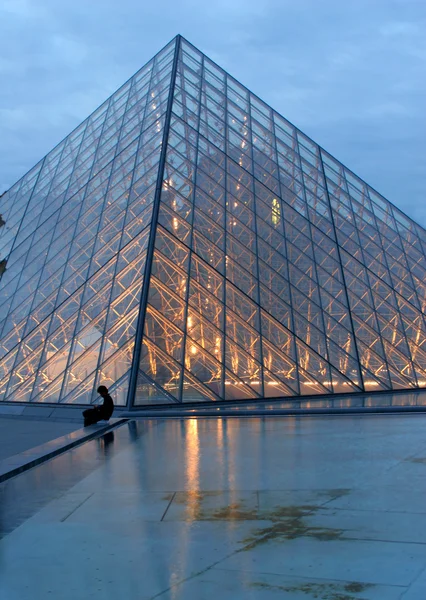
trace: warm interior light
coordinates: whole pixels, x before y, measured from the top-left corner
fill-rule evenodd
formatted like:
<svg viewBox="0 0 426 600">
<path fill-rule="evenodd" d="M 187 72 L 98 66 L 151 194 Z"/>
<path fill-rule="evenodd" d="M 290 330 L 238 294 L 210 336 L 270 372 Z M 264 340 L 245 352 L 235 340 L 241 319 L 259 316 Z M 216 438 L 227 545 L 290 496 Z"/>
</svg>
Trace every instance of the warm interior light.
<svg viewBox="0 0 426 600">
<path fill-rule="evenodd" d="M 220 321 L 220 317 L 226 310 L 218 307 L 223 300 L 221 291 L 224 286 L 223 279 L 219 280 L 220 274 L 217 281 L 212 277 L 198 274 L 199 278 L 195 281 L 202 281 L 202 285 L 209 289 L 214 288 L 213 293 L 217 295 L 217 299 L 211 294 L 211 300 L 202 292 L 195 292 L 191 289 L 190 303 L 196 297 L 196 293 L 198 293 L 197 306 L 201 313 L 200 315 L 196 312 L 194 300 L 193 308 L 189 308 L 194 316 L 187 316 L 186 331 L 188 334 L 188 345 L 186 345 L 186 354 L 185 359 L 190 365 L 191 361 L 191 355 L 198 354 L 198 346 L 203 350 L 202 354 L 207 356 L 207 349 L 211 356 L 216 355 L 214 361 L 218 366 L 212 370 L 215 374 L 204 375 L 207 380 L 201 380 L 208 385 L 213 382 L 223 382 L 221 375 L 224 365 L 220 365 L 221 359 L 220 355 L 226 346 L 228 360 L 228 346 L 224 344 L 226 339 L 232 339 L 237 340 L 235 347 L 229 351 L 230 357 L 230 364 L 228 373 L 232 373 L 241 380 L 239 381 L 226 380 L 225 385 L 241 386 L 248 385 L 256 386 L 261 385 L 261 380 L 249 380 L 256 376 L 263 377 L 262 372 L 262 367 L 265 366 L 265 374 L 269 368 L 271 373 L 287 382 L 290 378 L 294 380 L 297 375 L 291 373 L 297 371 L 297 367 L 292 367 L 290 371 L 285 371 L 283 366 L 279 367 L 265 349 L 263 359 L 263 365 L 259 368 L 254 358 L 252 360 L 248 355 L 256 356 L 255 351 L 254 333 L 251 340 L 245 338 L 244 335 L 250 336 L 247 332 L 239 337 L 239 327 L 242 331 L 245 324 L 240 321 L 232 323 L 232 308 L 235 309 L 232 305 L 226 314 L 226 335 L 220 332 L 220 325 L 215 321 Z M 327 380 L 322 380 L 322 377 L 328 376 L 329 372 L 324 368 L 315 368 L 312 356 L 306 351 L 300 350 L 300 355 L 298 360 L 300 367 L 303 367 L 310 374 L 306 377 L 312 377 L 312 381 L 302 381 L 301 386 L 314 387 L 318 390 L 320 385 L 329 386 L 335 386 L 335 390 L 343 391 L 343 387 L 348 387 L 360 386 L 367 390 L 373 387 L 381 387 L 381 381 L 361 379 L 358 381 L 357 377 L 360 376 L 358 369 L 349 369 L 349 363 L 351 351 L 351 347 L 354 341 L 350 334 L 339 337 L 339 347 L 346 351 L 347 357 L 336 359 L 333 363 L 336 368 L 340 371 L 342 378 L 345 374 L 352 379 L 351 381 Z M 99 361 L 99 349 L 91 351 L 90 348 L 99 338 L 99 336 L 104 335 L 101 347 L 112 354 L 112 349 L 117 349 L 121 347 L 119 342 L 114 338 L 108 339 L 107 334 L 100 334 L 101 328 L 99 325 L 99 331 L 95 328 L 92 332 L 88 332 L 86 337 L 77 338 L 73 346 L 73 361 L 81 354 L 86 352 L 84 365 L 76 364 L 67 374 L 69 381 L 76 382 L 82 382 L 86 378 L 87 373 L 95 370 Z M 187 296 L 185 292 L 191 277 L 194 277 L 192 270 L 190 274 L 183 278 L 176 274 L 173 279 L 173 293 L 178 287 L 178 293 L 183 300 L 174 300 L 166 301 L 166 294 L 161 299 L 161 310 L 165 316 L 164 319 L 167 324 L 167 318 L 176 322 L 176 328 L 171 324 L 169 331 L 176 332 L 178 327 L 182 328 L 182 321 L 184 321 L 184 311 L 188 311 L 188 306 L 184 307 L 185 302 L 187 304 Z M 68 355 L 69 351 L 61 353 L 61 347 L 69 341 L 69 334 L 64 334 L 62 343 L 55 346 L 53 342 L 49 341 L 50 347 L 54 350 L 51 357 L 47 352 L 47 359 L 54 357 L 52 361 L 48 362 L 46 366 L 43 366 L 44 371 L 40 371 L 38 375 L 39 380 L 44 382 L 47 386 L 55 380 L 55 378 L 65 371 L 67 367 L 69 359 Z M 272 231 L 271 224 L 277 226 L 281 223 L 285 223 L 284 216 L 287 220 L 287 204 L 290 200 L 284 196 L 283 199 L 272 197 L 273 192 L 268 192 L 272 195 L 264 198 L 265 203 L 269 203 L 269 227 L 268 232 Z M 177 346 L 185 336 L 176 334 L 171 335 L 163 334 L 159 328 L 156 332 L 153 327 L 152 335 L 153 345 L 154 349 L 156 342 L 160 347 L 159 339 L 162 334 L 164 344 L 167 354 L 172 355 Z M 382 374 L 387 374 L 387 369 L 386 364 L 379 366 L 374 362 L 374 358 L 369 356 L 365 357 L 362 363 L 368 372 L 378 377 Z M 155 376 L 158 371 L 159 377 L 162 370 L 162 361 L 160 352 L 150 348 L 148 353 L 149 357 L 151 372 L 151 376 Z M 420 358 L 416 358 L 415 352 L 412 348 L 412 362 L 406 360 L 405 367 L 400 366 L 398 373 L 407 378 L 413 378 L 420 375 L 421 370 L 414 372 L 413 367 Z M 393 329 L 387 339 L 392 345 L 397 347 L 402 335 L 399 331 L 397 317 L 389 318 L 389 323 L 386 325 Z M 239 131 L 239 135 L 244 135 L 240 140 L 240 149 L 251 148 L 250 142 L 247 138 L 248 134 L 248 127 L 240 122 L 240 116 L 237 120 L 232 117 L 232 123 L 236 123 L 240 126 Z M 309 323 L 314 323 L 314 316 L 311 315 L 311 306 L 309 305 L 307 311 L 308 324 L 306 327 L 306 337 L 305 341 L 307 346 L 315 347 L 315 334 L 311 334 Z M 117 307 L 111 306 L 108 310 L 107 314 L 121 319 L 126 317 L 126 310 L 121 304 Z M 207 249 L 201 254 L 207 263 L 210 255 L 210 261 L 220 270 L 218 266 L 221 262 L 220 258 L 215 259 L 216 255 L 209 249 Z M 151 95 L 152 109 L 158 111 L 155 113 L 151 113 L 151 119 L 155 116 L 160 117 L 159 106 L 162 99 L 154 100 L 156 94 L 152 91 Z M 337 315 L 333 313 L 332 298 L 327 303 L 327 310 L 331 317 L 335 317 L 337 325 L 342 318 L 343 325 L 344 324 L 342 315 L 336 310 Z M 317 193 L 317 198 L 312 200 L 312 205 L 324 198 L 324 192 L 319 191 L 318 186 L 314 186 L 311 181 L 311 187 L 312 197 Z M 170 389 L 176 389 L 176 384 L 171 381 L 177 381 L 180 376 L 179 366 L 177 371 L 169 379 L 169 383 L 164 383 L 164 387 Z M 177 201 L 173 194 L 170 195 L 173 199 L 172 205 L 175 209 L 177 214 L 184 213 L 184 206 L 185 200 L 179 200 L 179 212 L 177 209 Z M 176 251 L 174 257 L 171 245 L 167 247 L 167 252 L 170 252 L 170 257 L 177 265 L 182 267 L 182 261 L 179 260 L 179 252 Z M 417 338 L 413 340 L 413 344 L 420 352 L 422 347 L 422 328 L 417 331 Z M 325 282 L 329 284 L 333 277 L 339 280 L 339 272 L 338 267 L 334 267 L 332 273 L 325 276 L 326 278 Z M 183 214 L 181 222 L 176 217 L 172 217 L 171 221 L 172 227 L 175 231 L 179 229 L 180 225 L 187 217 Z M 316 279 L 315 270 L 315 266 L 304 267 L 305 274 L 312 279 Z M 290 343 L 286 343 L 286 347 L 277 343 L 283 354 L 291 355 Z M 28 375 L 24 371 L 15 373 L 16 379 L 24 383 Z M 232 210 L 231 213 L 231 218 L 226 220 L 227 224 L 230 229 L 238 224 L 236 217 L 232 217 Z M 239 164 L 243 167 L 243 162 L 246 155 L 238 152 L 237 148 L 235 148 L 236 156 L 232 155 L 233 159 L 239 156 Z M 312 289 L 306 290 L 301 286 L 302 291 L 310 298 L 313 298 L 313 306 L 315 302 L 315 297 L 312 290 L 314 286 L 312 284 Z M 31 354 L 31 345 L 24 344 L 20 351 L 25 351 L 25 358 Z M 214 219 L 216 214 L 220 216 L 220 211 L 214 208 L 210 209 L 204 208 Z M 314 167 L 310 167 L 310 172 L 315 181 L 322 181 L 318 175 Z M 238 262 L 238 257 L 233 255 L 230 262 L 233 269 L 237 268 Z M 332 338 L 335 325 L 329 325 L 329 330 L 326 334 L 331 341 Z M 212 194 L 215 189 L 215 183 L 219 184 L 222 180 L 222 174 L 220 179 L 210 184 L 210 191 Z M 267 381 L 265 385 L 274 386 L 284 385 L 279 381 Z M 172 177 L 168 180 L 164 180 L 164 187 L 167 188 L 173 185 Z M 243 198 L 247 197 L 242 193 L 240 200 L 244 205 L 248 205 L 250 201 Z M 156 119 L 155 125 L 159 133 L 162 128 L 162 123 Z M 418 379 L 417 383 L 419 387 L 426 386 L 426 380 Z M 343 293 L 343 288 L 334 294 L 334 298 L 339 299 Z M 296 195 L 298 183 L 289 184 Z M 246 359 L 241 358 L 244 354 L 238 350 L 238 343 L 246 353 Z M 233 180 L 235 186 L 231 188 L 240 191 L 240 184 Z M 245 185 L 250 185 L 241 175 L 238 179 L 239 182 L 244 181 Z M 272 239 L 272 235 L 270 240 L 265 237 L 265 243 L 273 244 Z M 266 172 L 262 175 L 271 180 L 271 174 Z M 132 323 L 123 326 L 123 331 L 126 326 L 129 333 Z M 214 285 L 206 284 L 206 279 L 214 281 Z M 133 175 L 127 174 L 125 181 L 130 180 Z M 305 249 L 301 248 L 299 255 L 304 256 Z M 244 186 L 243 188 L 249 198 L 250 192 Z M 91 321 L 89 315 L 84 323 L 86 325 Z M 113 203 L 109 198 L 106 205 L 109 207 Z M 293 161 L 292 154 L 290 151 L 286 154 Z M 211 334 L 211 330 L 219 333 L 219 337 L 215 337 L 215 333 Z M 371 343 L 372 355 L 374 357 L 374 345 Z M 353 219 L 349 214 L 346 218 L 348 222 Z M 208 322 L 210 319 L 213 323 L 210 330 Z M 238 202 L 234 200 L 234 208 L 238 207 Z M 244 122 L 247 122 L 248 116 L 243 116 Z M 259 340 L 259 335 L 256 333 L 256 344 Z M 107 378 L 110 376 L 101 372 L 103 377 Z M 229 207 L 233 206 L 231 198 L 229 201 Z M 194 237 L 198 233 L 195 228 L 193 233 Z M 257 137 L 253 137 L 253 142 L 257 143 Z M 178 302 L 181 308 L 177 309 L 175 308 Z M 338 185 L 344 186 L 343 179 Z M 228 256 L 225 256 L 226 265 L 228 263 Z M 383 296 L 383 304 L 388 299 Z M 206 224 L 204 229 L 211 230 Z M 246 174 L 244 170 L 240 168 L 240 172 Z M 334 192 L 336 195 L 340 194 L 339 190 Z M 96 292 L 96 288 L 94 286 L 91 291 Z M 187 159 L 190 164 L 192 159 L 190 157 Z M 177 181 L 181 181 L 180 176 L 177 176 Z M 196 330 L 197 335 L 195 335 L 192 329 Z M 266 160 L 263 165 L 266 170 Z M 307 193 L 309 191 L 307 183 L 306 185 Z M 283 360 L 281 365 L 285 365 L 285 360 Z M 416 327 L 413 323 L 409 327 Z M 192 323 L 195 318 L 195 327 Z M 327 289 L 325 284 L 323 282 L 323 287 Z M 300 377 L 303 378 L 302 369 Z M 124 205 L 125 201 L 119 200 Z M 272 256 L 273 250 L 269 249 Z M 317 162 L 317 168 L 321 170 Z M 121 284 L 124 290 L 125 284 Z M 194 287 L 199 283 L 193 283 Z M 17 341 L 21 343 L 21 337 Z M 238 232 L 231 231 L 237 235 Z M 294 282 L 296 288 L 298 283 Z M 420 313 L 418 318 L 422 319 Z M 181 135 L 185 138 L 185 133 Z M 299 187 L 299 192 L 303 188 Z M 323 263 L 318 263 L 319 267 Z M 204 269 L 208 269 L 207 264 Z M 217 327 L 215 331 L 213 325 Z M 341 331 L 345 331 L 342 326 Z M 118 335 L 115 330 L 114 335 Z M 339 373 L 335 377 L 339 378 Z M 131 355 L 132 350 L 128 351 Z M 310 393 L 306 390 L 305 394 Z M 316 191 L 312 192 L 314 187 Z M 191 261 L 191 270 L 193 265 Z M 401 298 L 404 293 L 401 292 Z M 81 309 L 83 314 L 85 310 Z M 65 380 L 68 386 L 68 380 Z M 361 295 L 359 300 L 362 301 Z M 214 244 L 210 245 L 214 248 Z M 179 337 L 179 341 L 175 340 Z M 369 351 L 365 351 L 367 355 Z M 185 385 L 190 387 L 188 383 Z M 354 391 L 349 389 L 346 391 Z M 157 140 L 154 144 L 157 145 Z M 235 145 L 238 146 L 238 141 Z M 228 206 L 228 201 L 225 205 Z M 210 269 L 211 273 L 214 270 Z M 346 311 L 345 316 L 348 316 Z M 165 325 L 164 330 L 167 330 Z M 191 341 L 191 336 L 194 341 Z M 194 359 L 193 363 L 197 362 Z M 211 155 L 213 158 L 213 151 Z M 223 191 L 222 194 L 227 193 Z M 411 297 L 407 299 L 410 301 Z"/>
</svg>

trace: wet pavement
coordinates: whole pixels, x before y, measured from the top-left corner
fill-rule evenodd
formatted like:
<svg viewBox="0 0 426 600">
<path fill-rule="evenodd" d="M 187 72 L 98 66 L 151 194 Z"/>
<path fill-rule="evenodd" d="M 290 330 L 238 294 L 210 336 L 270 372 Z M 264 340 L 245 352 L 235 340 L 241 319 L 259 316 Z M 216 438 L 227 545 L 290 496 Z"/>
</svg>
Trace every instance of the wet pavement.
<svg viewBox="0 0 426 600">
<path fill-rule="evenodd" d="M 301 417 L 145 420 L 129 423 L 0 485 L 1 532 L 0 549 L 0 599 L 12 600 L 115 598 L 178 600 L 240 599 L 327 600 L 425 600 L 426 588 L 426 416 L 420 415 Z"/>
<path fill-rule="evenodd" d="M 72 432 L 80 428 L 82 423 L 72 423 L 33 419 L 26 419 L 22 417 L 0 417 L 0 461 L 10 457 L 16 455 L 54 439 Z"/>
</svg>

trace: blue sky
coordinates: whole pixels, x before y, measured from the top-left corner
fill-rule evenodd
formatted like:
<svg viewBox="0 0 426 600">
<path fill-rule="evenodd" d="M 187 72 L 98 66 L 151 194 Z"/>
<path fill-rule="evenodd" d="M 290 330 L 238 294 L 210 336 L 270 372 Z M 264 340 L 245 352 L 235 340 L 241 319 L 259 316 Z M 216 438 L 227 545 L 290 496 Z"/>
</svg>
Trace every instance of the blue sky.
<svg viewBox="0 0 426 600">
<path fill-rule="evenodd" d="M 175 35 L 180 33 L 422 225 L 426 227 L 426 3 L 422 0 L 218 0 L 204 3 L 197 0 L 119 0 L 0 0 L 0 193 L 9 187 Z"/>
</svg>

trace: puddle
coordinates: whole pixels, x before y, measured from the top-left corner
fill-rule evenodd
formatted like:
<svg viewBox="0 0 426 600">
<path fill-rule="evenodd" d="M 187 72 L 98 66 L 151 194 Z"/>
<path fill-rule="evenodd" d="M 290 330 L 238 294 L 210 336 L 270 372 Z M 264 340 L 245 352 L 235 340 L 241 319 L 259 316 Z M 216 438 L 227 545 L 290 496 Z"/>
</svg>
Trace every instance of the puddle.
<svg viewBox="0 0 426 600">
<path fill-rule="evenodd" d="M 258 528 L 251 533 L 251 535 L 242 540 L 244 547 L 239 551 L 248 551 L 271 541 L 283 541 L 292 540 L 301 537 L 310 537 L 320 541 L 331 541 L 343 539 L 344 530 L 335 528 L 318 527 L 314 527 L 306 525 L 301 517 L 293 519 L 278 520 L 267 526 Z M 270 520 L 276 520 L 272 514 Z"/>
<path fill-rule="evenodd" d="M 299 537 L 310 537 L 323 542 L 343 539 L 344 529 L 313 526 L 307 525 L 304 519 L 324 509 L 322 501 L 318 504 L 284 505 L 276 505 L 270 508 L 259 508 L 253 498 L 221 505 L 223 492 L 212 492 L 191 491 L 176 493 L 173 504 L 178 504 L 184 507 L 183 519 L 189 521 L 226 521 L 230 522 L 247 521 L 256 521 L 261 526 L 253 529 L 247 537 L 239 542 L 244 546 L 239 551 L 248 551 L 260 545 L 273 541 L 277 542 L 295 539 Z M 320 491 L 318 495 L 333 498 L 348 494 L 351 490 L 341 489 Z"/>
<path fill-rule="evenodd" d="M 347 489 L 343 488 L 344 489 L 331 489 L 318 492 L 318 496 L 325 496 L 330 498 L 334 498 L 341 497 L 349 495 L 352 491 L 351 489 Z"/>
<path fill-rule="evenodd" d="M 214 521 L 218 520 L 233 521 L 243 521 L 247 520 L 266 521 L 279 521 L 285 519 L 296 519 L 318 510 L 320 505 L 305 505 L 281 506 L 277 505 L 272 508 L 259 509 L 256 502 L 251 499 L 244 501 L 221 505 L 216 499 L 224 494 L 221 492 L 203 492 L 195 491 L 193 492 L 180 492 L 176 493 L 173 504 L 184 506 L 187 520 L 193 520 Z"/>
<path fill-rule="evenodd" d="M 170 501 L 172 499 L 173 495 L 173 493 L 168 493 L 170 494 L 166 494 L 162 496 L 161 500 L 166 501 Z"/>
<path fill-rule="evenodd" d="M 295 585 L 281 586 L 277 586 L 261 582 L 253 582 L 250 587 L 263 590 L 279 591 L 291 593 L 300 593 L 308 595 L 319 600 L 365 600 L 359 595 L 375 585 L 356 582 L 345 583 L 302 583 Z"/>
<path fill-rule="evenodd" d="M 426 466 L 426 458 L 408 458 L 410 459 L 406 459 L 405 462 L 409 462 L 417 464 L 425 464 Z"/>
</svg>

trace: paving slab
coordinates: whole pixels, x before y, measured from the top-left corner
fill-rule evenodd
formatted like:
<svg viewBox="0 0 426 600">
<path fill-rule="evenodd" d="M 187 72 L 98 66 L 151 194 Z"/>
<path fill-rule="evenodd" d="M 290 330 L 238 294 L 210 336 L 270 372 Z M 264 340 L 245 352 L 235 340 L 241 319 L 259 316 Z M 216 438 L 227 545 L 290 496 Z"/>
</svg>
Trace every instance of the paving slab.
<svg viewBox="0 0 426 600">
<path fill-rule="evenodd" d="M 81 423 L 72 423 L 56 422 L 45 420 L 40 420 L 25 418 L 23 416 L 15 417 L 0 417 L 0 461 L 23 452 L 37 446 L 81 428 Z"/>
<path fill-rule="evenodd" d="M 218 568 L 214 568 L 206 572 L 196 576 L 174 586 L 158 596 L 159 600 L 177 600 L 215 598 L 219 597 L 223 600 L 357 600 L 399 600 L 406 587 L 396 586 L 364 584 L 356 582 L 320 578 L 296 577 L 278 575 L 273 573 L 237 572 Z"/>
<path fill-rule="evenodd" d="M 426 514 L 407 512 L 391 512 L 379 510 L 365 511 L 332 509 L 326 505 L 306 516 L 303 521 L 308 528 L 341 531 L 345 539 L 373 540 L 393 542 L 425 544 L 426 540 Z"/>
<path fill-rule="evenodd" d="M 89 427 L 77 429 L 76 430 L 26 450 L 18 454 L 13 455 L 0 461 L 0 483 L 46 461 L 88 440 L 98 436 L 101 432 L 105 432 L 115 427 L 126 420 L 120 419 L 112 419 L 108 422 L 101 422 Z M 52 427 L 48 427 L 48 432 L 52 431 Z"/>
<path fill-rule="evenodd" d="M 66 599 L 136 597 L 145 600 L 215 600 L 219 595 L 225 600 L 253 599 L 330 600 L 423 600 L 426 581 L 426 470 L 425 415 L 287 418 L 177 419 L 131 421 L 116 429 L 112 438 L 104 435 L 0 485 L 3 512 L 4 534 L 0 544 L 0 598 L 25 600 L 58 597 Z M 412 487 L 413 470 L 419 472 Z"/>
</svg>

